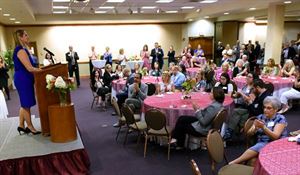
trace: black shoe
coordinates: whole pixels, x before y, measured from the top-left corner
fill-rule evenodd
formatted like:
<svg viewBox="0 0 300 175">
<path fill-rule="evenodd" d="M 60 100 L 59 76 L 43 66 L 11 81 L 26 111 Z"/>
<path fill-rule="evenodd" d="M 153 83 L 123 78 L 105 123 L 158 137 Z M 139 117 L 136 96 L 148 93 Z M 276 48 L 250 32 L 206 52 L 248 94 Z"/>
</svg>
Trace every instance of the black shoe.
<svg viewBox="0 0 300 175">
<path fill-rule="evenodd" d="M 25 129 L 21 127 L 18 127 L 17 130 L 21 136 L 22 132 L 26 134 L 28 133 L 27 130 L 27 128 Z"/>
<path fill-rule="evenodd" d="M 113 127 L 120 127 L 121 126 L 119 122 L 118 122 L 114 124 L 113 123 Z"/>
<path fill-rule="evenodd" d="M 112 112 L 111 115 L 113 116 L 117 115 L 116 112 Z"/>
<path fill-rule="evenodd" d="M 27 133 L 33 133 L 31 134 L 35 135 L 42 134 L 40 133 L 42 132 L 38 131 L 35 132 L 31 131 L 27 126 L 26 129 L 25 129 Z"/>
<path fill-rule="evenodd" d="M 225 132 L 224 137 L 223 135 L 223 140 L 226 141 L 230 141 L 232 139 L 232 135 L 233 131 L 231 128 L 228 128 Z"/>
</svg>

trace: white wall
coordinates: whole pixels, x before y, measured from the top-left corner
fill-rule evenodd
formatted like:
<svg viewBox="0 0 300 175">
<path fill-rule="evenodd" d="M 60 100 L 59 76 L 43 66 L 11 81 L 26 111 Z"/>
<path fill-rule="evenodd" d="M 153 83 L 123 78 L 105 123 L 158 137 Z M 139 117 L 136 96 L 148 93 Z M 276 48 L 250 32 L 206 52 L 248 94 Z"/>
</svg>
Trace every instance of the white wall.
<svg viewBox="0 0 300 175">
<path fill-rule="evenodd" d="M 6 39 L 5 34 L 5 29 L 1 24 L 0 27 L 0 53 L 2 53 L 2 52 L 7 50 L 6 41 L 5 43 Z"/>
<path fill-rule="evenodd" d="M 92 45 L 96 46 L 96 52 L 102 55 L 105 51 L 105 47 L 109 46 L 114 57 L 117 57 L 120 48 L 124 48 L 126 56 L 129 57 L 134 55 L 138 55 L 144 44 L 148 44 L 150 50 L 154 47 L 154 43 L 157 42 L 161 45 L 165 52 L 167 53 L 169 46 L 173 45 L 176 51 L 181 50 L 182 34 L 182 24 L 146 24 L 144 25 L 105 25 L 99 26 L 95 25 L 89 26 L 50 26 L 22 27 L 28 32 L 31 41 L 36 41 L 39 55 L 38 56 L 40 61 L 44 59 L 45 52 L 42 48 L 46 47 L 54 53 L 57 59 L 65 60 L 65 54 L 68 50 L 68 46 L 72 45 L 79 55 L 81 61 L 88 61 L 88 54 Z M 8 28 L 8 33 L 18 29 L 16 28 Z M 12 38 L 10 37 L 8 42 L 12 43 Z"/>
<path fill-rule="evenodd" d="M 214 36 L 214 22 L 204 19 L 200 19 L 202 20 L 199 20 L 188 23 L 188 29 L 187 31 L 188 37 L 196 37 L 201 35 L 208 36 Z"/>
</svg>

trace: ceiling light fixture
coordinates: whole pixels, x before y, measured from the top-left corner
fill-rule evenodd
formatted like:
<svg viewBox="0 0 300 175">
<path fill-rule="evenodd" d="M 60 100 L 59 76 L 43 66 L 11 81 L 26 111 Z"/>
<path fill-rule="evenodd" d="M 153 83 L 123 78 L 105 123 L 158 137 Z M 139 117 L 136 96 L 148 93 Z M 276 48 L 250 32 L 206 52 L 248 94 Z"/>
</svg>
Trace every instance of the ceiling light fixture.
<svg viewBox="0 0 300 175">
<path fill-rule="evenodd" d="M 11 15 L 6 13 L 2 15 L 5 16 L 7 17 Z"/>
<path fill-rule="evenodd" d="M 181 9 L 193 9 L 195 7 L 191 6 L 185 6 L 181 7 Z"/>
<path fill-rule="evenodd" d="M 256 10 L 256 8 L 252 7 L 248 9 L 251 11 Z"/>
<path fill-rule="evenodd" d="M 65 14 L 67 12 L 65 11 L 53 11 L 53 14 Z"/>
<path fill-rule="evenodd" d="M 102 11 L 98 10 L 94 12 L 96 13 L 94 14 L 104 14 L 108 12 L 106 11 Z"/>
<path fill-rule="evenodd" d="M 13 21 L 17 19 L 15 18 L 10 18 L 9 20 Z"/>
<path fill-rule="evenodd" d="M 53 9 L 68 9 L 70 7 L 64 6 L 53 6 Z"/>
<path fill-rule="evenodd" d="M 125 1 L 126 0 L 108 0 L 105 2 L 110 3 L 121 3 Z"/>
<path fill-rule="evenodd" d="M 174 10 L 172 11 L 167 11 L 164 13 L 169 13 L 170 14 L 174 13 L 178 13 L 178 11 Z"/>
<path fill-rule="evenodd" d="M 53 0 L 53 2 L 70 2 L 70 0 Z"/>
<path fill-rule="evenodd" d="M 214 3 L 218 1 L 219 0 L 204 0 L 199 3 Z"/>
<path fill-rule="evenodd" d="M 16 24 L 20 24 L 22 22 L 18 21 L 13 22 Z"/>
<path fill-rule="evenodd" d="M 142 9 L 155 9 L 157 7 L 153 6 L 143 6 Z"/>
<path fill-rule="evenodd" d="M 103 6 L 99 7 L 99 9 L 114 9 L 116 7 L 112 6 Z"/>
<path fill-rule="evenodd" d="M 288 4 L 292 3 L 292 1 L 284 1 L 284 4 Z"/>
<path fill-rule="evenodd" d="M 190 22 L 194 20 L 192 19 L 188 19 L 189 22 L 190 20 Z"/>
<path fill-rule="evenodd" d="M 203 17 L 206 19 L 211 18 L 208 16 Z"/>
<path fill-rule="evenodd" d="M 156 3 L 169 3 L 175 1 L 173 0 L 157 0 Z"/>
<path fill-rule="evenodd" d="M 199 13 L 201 10 L 202 9 L 198 9 L 195 11 Z"/>
<path fill-rule="evenodd" d="M 228 15 L 230 13 L 226 12 L 225 11 L 224 15 Z"/>
</svg>

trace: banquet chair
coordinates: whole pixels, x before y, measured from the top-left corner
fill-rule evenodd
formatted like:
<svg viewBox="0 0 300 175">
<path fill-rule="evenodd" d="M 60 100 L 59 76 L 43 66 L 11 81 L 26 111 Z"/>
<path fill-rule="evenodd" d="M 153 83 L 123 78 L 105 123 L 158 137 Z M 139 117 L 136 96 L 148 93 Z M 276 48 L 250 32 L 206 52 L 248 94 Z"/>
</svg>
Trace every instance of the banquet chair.
<svg viewBox="0 0 300 175">
<path fill-rule="evenodd" d="M 212 128 L 210 129 L 214 129 L 217 130 L 219 133 L 220 131 L 222 126 L 226 119 L 227 115 L 227 110 L 223 108 L 216 114 L 216 115 L 213 120 L 212 123 Z M 192 135 L 188 135 L 188 139 L 187 146 L 189 149 L 189 145 L 191 142 L 191 138 L 198 138 L 196 139 L 200 141 L 199 142 L 195 144 L 200 144 L 202 146 L 207 146 L 206 144 L 207 136 L 203 136 L 197 137 Z"/>
<path fill-rule="evenodd" d="M 138 132 L 138 138 L 137 143 L 138 145 L 141 135 L 142 134 L 146 131 L 147 127 L 146 122 L 142 121 L 136 121 L 134 117 L 134 114 L 131 108 L 125 103 L 124 102 L 122 109 L 121 108 L 122 114 L 123 114 L 125 118 L 125 122 L 127 126 L 127 129 L 124 142 L 123 144 L 125 145 L 127 142 L 127 137 L 130 130 Z"/>
<path fill-rule="evenodd" d="M 167 127 L 166 122 L 166 118 L 165 114 L 160 111 L 156 109 L 149 109 L 145 114 L 145 120 L 147 125 L 147 129 L 145 133 L 145 138 L 144 153 L 144 157 L 146 157 L 147 146 L 148 138 L 151 136 L 167 137 L 168 141 L 168 159 L 169 161 L 170 154 L 170 150 L 171 132 L 171 128 Z"/>
<path fill-rule="evenodd" d="M 98 99 L 100 98 L 98 94 L 96 93 L 98 92 L 95 92 L 92 84 L 90 82 L 90 87 L 92 94 L 93 98 L 91 106 L 91 108 L 92 110 L 95 103 L 97 104 L 98 103 Z"/>
<path fill-rule="evenodd" d="M 257 118 L 255 116 L 248 118 L 248 119 L 245 123 L 243 130 L 244 136 L 245 134 L 246 142 L 246 147 L 248 148 L 255 143 L 256 139 L 256 136 L 255 135 L 251 136 L 250 137 L 247 133 L 252 126 L 254 122 L 254 120 Z"/>
<path fill-rule="evenodd" d="M 192 159 L 191 161 L 190 159 L 190 163 L 193 173 L 193 175 L 201 175 L 201 173 L 195 161 Z"/>
<path fill-rule="evenodd" d="M 117 133 L 116 140 L 117 142 L 118 137 L 122 127 L 126 125 L 126 121 L 124 116 L 122 114 L 119 108 L 117 101 L 115 97 L 112 97 L 112 105 L 115 110 L 115 111 L 117 115 L 116 115 L 118 119 L 119 124 L 119 128 Z M 134 114 L 134 117 L 135 121 L 139 121 L 140 119 L 140 115 L 138 114 Z"/>
<path fill-rule="evenodd" d="M 151 83 L 146 83 L 148 86 L 148 91 L 147 96 L 153 96 L 151 95 L 155 94 L 156 90 L 156 88 L 155 84 Z"/>
<path fill-rule="evenodd" d="M 216 175 L 216 170 L 215 166 L 217 163 L 221 163 L 225 160 L 227 165 L 226 165 L 219 169 L 218 174 L 221 175 L 239 175 L 243 174 L 244 175 L 252 175 L 253 173 L 254 168 L 249 166 L 238 164 L 234 164 L 228 165 L 228 163 L 227 159 L 225 155 L 224 148 L 223 140 L 220 134 L 217 130 L 211 129 L 208 134 L 207 139 L 207 146 L 210 157 L 212 161 L 211 165 L 211 169 L 214 175 L 215 173 Z"/>
</svg>

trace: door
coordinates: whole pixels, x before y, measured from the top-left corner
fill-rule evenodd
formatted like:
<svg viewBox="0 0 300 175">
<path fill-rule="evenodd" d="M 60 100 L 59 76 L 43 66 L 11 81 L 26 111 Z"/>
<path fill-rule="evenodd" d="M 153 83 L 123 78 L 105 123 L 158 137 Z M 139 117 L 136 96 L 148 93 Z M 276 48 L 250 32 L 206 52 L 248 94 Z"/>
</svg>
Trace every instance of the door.
<svg viewBox="0 0 300 175">
<path fill-rule="evenodd" d="M 197 49 L 198 44 L 200 44 L 202 48 L 204 51 L 204 52 L 206 59 L 213 59 L 213 37 L 189 37 L 189 42 L 191 45 L 193 49 Z"/>
</svg>

